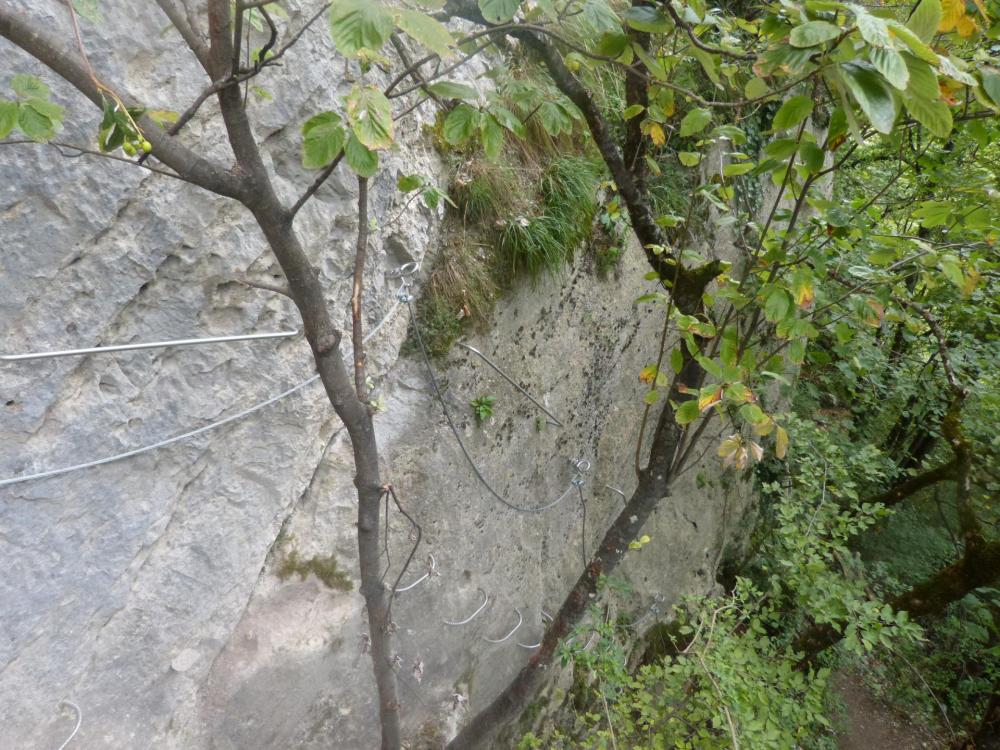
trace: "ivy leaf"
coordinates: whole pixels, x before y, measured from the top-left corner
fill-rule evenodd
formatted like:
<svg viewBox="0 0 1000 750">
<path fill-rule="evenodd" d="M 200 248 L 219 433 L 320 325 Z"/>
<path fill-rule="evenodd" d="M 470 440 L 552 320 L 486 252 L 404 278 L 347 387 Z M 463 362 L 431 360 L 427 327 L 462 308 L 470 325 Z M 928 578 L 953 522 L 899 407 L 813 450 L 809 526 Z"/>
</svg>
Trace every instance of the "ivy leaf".
<svg viewBox="0 0 1000 750">
<path fill-rule="evenodd" d="M 816 20 L 808 22 L 794 28 L 790 34 L 789 41 L 792 46 L 802 48 L 813 47 L 835 38 L 841 33 L 841 28 L 829 22 Z"/>
<path fill-rule="evenodd" d="M 302 155 L 302 165 L 308 169 L 315 169 L 324 167 L 333 161 L 343 148 L 346 136 L 340 116 L 333 112 L 323 112 L 309 119 L 302 127 L 303 138 Z"/>
<path fill-rule="evenodd" d="M 446 142 L 451 145 L 459 145 L 465 142 L 475 134 L 479 128 L 481 115 L 480 111 L 466 104 L 460 104 L 451 111 L 443 123 L 443 136 Z"/>
<path fill-rule="evenodd" d="M 350 167 L 361 177 L 370 178 L 377 172 L 379 165 L 379 157 L 377 153 L 370 150 L 360 142 L 355 134 L 351 133 L 344 148 L 345 159 Z"/>
<path fill-rule="evenodd" d="M 884 78 L 872 68 L 864 64 L 854 63 L 845 63 L 841 67 L 846 85 L 875 129 L 884 134 L 889 134 L 892 130 L 898 111 L 898 102 Z"/>
<path fill-rule="evenodd" d="M 415 40 L 443 59 L 453 55 L 452 49 L 454 42 L 452 35 L 443 24 L 422 12 L 402 8 L 398 13 L 397 20 L 399 28 Z"/>
<path fill-rule="evenodd" d="M 683 425 L 687 425 L 699 418 L 700 412 L 697 400 L 692 399 L 684 402 L 678 407 L 675 413 L 675 418 L 678 424 Z"/>
<path fill-rule="evenodd" d="M 335 0 L 330 10 L 329 18 L 331 37 L 338 50 L 346 56 L 357 56 L 361 48 L 375 52 L 381 48 L 395 27 L 393 16 L 378 0 Z"/>
<path fill-rule="evenodd" d="M 633 6 L 625 10 L 622 16 L 628 26 L 639 31 L 650 33 L 663 33 L 671 31 L 674 25 L 672 20 L 659 9 L 644 5 L 642 6 Z"/>
<path fill-rule="evenodd" d="M 941 138 L 949 137 L 953 127 L 953 118 L 949 107 L 942 101 L 933 101 L 914 96 L 904 96 L 904 102 L 907 110 L 913 118 L 923 125 L 934 135 Z"/>
<path fill-rule="evenodd" d="M 680 137 L 685 137 L 702 131 L 712 119 L 712 114 L 710 110 L 703 108 L 695 108 L 688 112 L 681 121 L 680 126 Z"/>
<path fill-rule="evenodd" d="M 900 90 L 906 90 L 909 80 L 909 71 L 902 55 L 894 49 L 873 48 L 870 52 L 870 59 L 875 67 L 891 85 Z"/>
<path fill-rule="evenodd" d="M 785 130 L 797 126 L 811 114 L 814 104 L 812 98 L 807 96 L 794 96 L 785 101 L 776 113 L 772 122 L 772 130 L 777 131 Z"/>
<path fill-rule="evenodd" d="M 940 0 L 921 0 L 905 24 L 923 43 L 929 43 L 935 35 L 942 18 L 942 9 Z"/>
<path fill-rule="evenodd" d="M 499 24 L 508 22 L 513 18 L 520 5 L 520 0 L 478 0 L 477 4 L 485 19 L 492 24 Z"/>
<path fill-rule="evenodd" d="M 479 99 L 479 93 L 472 87 L 462 83 L 449 81 L 438 81 L 428 86 L 428 90 L 433 93 L 444 98 L 454 99 L 475 100 Z"/>
<path fill-rule="evenodd" d="M 390 147 L 393 142 L 393 126 L 390 102 L 380 90 L 372 86 L 355 87 L 345 99 L 347 117 L 355 134 L 361 143 L 370 149 L 378 149 Z"/>
<path fill-rule="evenodd" d="M 18 120 L 19 108 L 17 102 L 7 101 L 0 101 L 0 139 L 6 138 L 17 124 Z"/>
<path fill-rule="evenodd" d="M 10 83 L 11 87 L 17 95 L 26 99 L 32 98 L 47 99 L 50 95 L 50 88 L 38 78 L 34 76 L 23 74 L 12 76 Z"/>
</svg>

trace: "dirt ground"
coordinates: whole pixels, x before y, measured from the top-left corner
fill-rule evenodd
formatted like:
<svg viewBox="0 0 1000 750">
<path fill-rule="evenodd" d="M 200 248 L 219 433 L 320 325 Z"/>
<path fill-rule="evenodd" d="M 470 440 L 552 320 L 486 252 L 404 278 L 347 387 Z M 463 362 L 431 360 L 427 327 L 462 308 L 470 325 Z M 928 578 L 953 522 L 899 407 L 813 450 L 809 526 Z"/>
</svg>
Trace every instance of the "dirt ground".
<svg viewBox="0 0 1000 750">
<path fill-rule="evenodd" d="M 880 701 L 858 675 L 852 671 L 842 670 L 833 676 L 834 689 L 844 703 L 845 711 L 841 731 L 837 734 L 839 750 L 941 750 L 947 746 L 929 734 L 925 728 L 908 723 L 905 717 L 898 715 Z"/>
</svg>

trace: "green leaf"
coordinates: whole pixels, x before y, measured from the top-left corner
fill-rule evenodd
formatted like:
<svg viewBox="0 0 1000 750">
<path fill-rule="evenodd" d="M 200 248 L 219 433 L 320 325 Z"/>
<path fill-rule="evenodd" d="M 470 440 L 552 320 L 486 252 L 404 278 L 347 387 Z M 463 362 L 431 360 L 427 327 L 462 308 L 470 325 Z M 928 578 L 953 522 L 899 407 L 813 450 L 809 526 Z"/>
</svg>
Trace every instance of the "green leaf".
<svg viewBox="0 0 1000 750">
<path fill-rule="evenodd" d="M 6 138 L 17 124 L 18 120 L 18 112 L 19 108 L 17 102 L 7 101 L 0 101 L 0 139 Z"/>
<path fill-rule="evenodd" d="M 393 142 L 393 126 L 391 106 L 385 95 L 378 89 L 372 86 L 360 87 L 355 86 L 345 99 L 347 119 L 360 142 L 370 149 L 378 149 L 390 147 Z"/>
<path fill-rule="evenodd" d="M 699 417 L 700 413 L 697 400 L 693 399 L 684 402 L 678 407 L 675 413 L 675 418 L 678 424 L 683 425 L 687 425 L 694 421 Z"/>
<path fill-rule="evenodd" d="M 444 98 L 454 99 L 475 100 L 479 99 L 479 92 L 475 89 L 463 83 L 448 81 L 439 81 L 429 85 L 428 90 L 433 93 Z"/>
<path fill-rule="evenodd" d="M 397 21 L 399 28 L 415 40 L 442 58 L 451 57 L 454 39 L 446 27 L 440 22 L 421 12 L 407 9 L 402 9 L 397 12 Z"/>
<path fill-rule="evenodd" d="M 939 266 L 944 276 L 958 288 L 962 288 L 965 282 L 965 278 L 960 264 L 953 256 L 947 256 L 939 262 Z"/>
<path fill-rule="evenodd" d="M 640 104 L 635 104 L 626 108 L 622 113 L 622 118 L 625 120 L 629 120 L 645 111 L 645 107 Z"/>
<path fill-rule="evenodd" d="M 894 49 L 872 48 L 870 52 L 870 59 L 875 67 L 891 85 L 900 90 L 906 90 L 909 80 L 909 71 L 902 55 Z"/>
<path fill-rule="evenodd" d="M 987 67 L 983 67 L 981 71 L 982 83 L 983 90 L 996 106 L 1000 106 L 1000 72 L 995 68 Z"/>
<path fill-rule="evenodd" d="M 875 129 L 882 133 L 887 134 L 891 132 L 898 112 L 898 101 L 884 78 L 871 67 L 860 63 L 845 63 L 841 67 L 846 85 Z"/>
<path fill-rule="evenodd" d="M 772 122 L 772 130 L 779 131 L 797 126 L 810 115 L 813 109 L 814 103 L 811 97 L 801 95 L 792 97 L 785 101 L 776 113 Z"/>
<path fill-rule="evenodd" d="M 708 124 L 712 120 L 712 115 L 711 111 L 705 108 L 696 108 L 689 111 L 680 122 L 680 137 L 686 137 L 701 132 Z"/>
<path fill-rule="evenodd" d="M 803 339 L 797 339 L 790 342 L 788 350 L 788 357 L 790 362 L 797 365 L 801 365 L 804 361 L 805 357 L 806 344 Z"/>
<path fill-rule="evenodd" d="M 663 33 L 671 31 L 674 25 L 672 20 L 659 9 L 643 5 L 641 6 L 633 6 L 625 10 L 622 16 L 628 26 L 639 31 L 651 33 Z"/>
<path fill-rule="evenodd" d="M 949 106 L 942 101 L 932 101 L 918 97 L 904 96 L 903 100 L 907 110 L 913 118 L 926 127 L 934 135 L 941 138 L 949 137 L 953 127 L 953 119 Z"/>
<path fill-rule="evenodd" d="M 395 27 L 393 16 L 386 7 L 376 0 L 335 0 L 330 10 L 329 18 L 331 37 L 338 50 L 346 56 L 356 56 L 361 48 L 376 52 L 381 48 Z"/>
<path fill-rule="evenodd" d="M 648 405 L 652 405 L 656 403 L 659 399 L 660 395 L 659 391 L 654 388 L 646 392 L 644 396 L 644 402 Z"/>
<path fill-rule="evenodd" d="M 397 188 L 402 192 L 407 193 L 420 188 L 424 185 L 424 181 L 423 177 L 417 174 L 412 174 L 410 175 L 401 175 L 397 180 Z"/>
<path fill-rule="evenodd" d="M 725 165 L 723 171 L 723 176 L 736 176 L 745 174 L 753 170 L 756 165 L 752 162 L 744 162 Z"/>
<path fill-rule="evenodd" d="M 46 117 L 55 123 L 61 122 L 64 109 L 59 105 L 42 99 L 32 98 L 22 105 L 30 107 L 40 114 Z"/>
<path fill-rule="evenodd" d="M 699 152 L 678 152 L 677 156 L 681 163 L 683 165 L 687 167 L 695 167 L 700 163 L 702 156 Z"/>
<path fill-rule="evenodd" d="M 55 135 L 55 124 L 47 117 L 30 106 L 23 105 L 19 107 L 18 125 L 21 131 L 29 138 L 38 142 L 47 142 Z"/>
<path fill-rule="evenodd" d="M 841 28 L 829 22 L 816 20 L 808 22 L 794 28 L 790 34 L 789 41 L 792 46 L 802 48 L 813 47 L 835 38 L 841 33 Z"/>
<path fill-rule="evenodd" d="M 763 79 L 759 77 L 754 77 L 749 80 L 744 87 L 744 94 L 747 99 L 756 99 L 767 95 L 770 91 L 767 82 Z"/>
<path fill-rule="evenodd" d="M 903 41 L 912 53 L 926 62 L 936 65 L 938 61 L 938 55 L 911 30 L 900 22 L 890 19 L 887 22 L 891 32 L 894 36 Z"/>
<path fill-rule="evenodd" d="M 99 7 L 98 0 L 73 0 L 73 7 L 77 14 L 82 17 L 95 24 L 99 24 L 103 22 L 103 18 Z"/>
<path fill-rule="evenodd" d="M 793 298 L 786 290 L 779 288 L 774 288 L 768 295 L 765 300 L 764 309 L 765 318 L 772 323 L 776 323 L 782 321 L 789 315 L 793 308 Z"/>
<path fill-rule="evenodd" d="M 34 98 L 47 99 L 50 95 L 50 88 L 38 78 L 34 76 L 23 74 L 13 76 L 10 82 L 10 86 L 18 96 L 25 98 Z"/>
<path fill-rule="evenodd" d="M 355 134 L 351 133 L 344 148 L 345 159 L 350 167 L 361 177 L 371 178 L 377 171 L 379 166 L 379 157 L 377 153 L 370 150 L 360 142 Z"/>
<path fill-rule="evenodd" d="M 905 24 L 923 43 L 930 43 L 936 33 L 942 17 L 942 10 L 940 0 L 921 0 Z"/>
<path fill-rule="evenodd" d="M 886 21 L 869 13 L 860 6 L 852 6 L 856 19 L 858 28 L 864 40 L 874 47 L 892 47 L 892 39 Z"/>
<path fill-rule="evenodd" d="M 323 112 L 306 121 L 302 128 L 303 137 L 302 156 L 303 166 L 308 169 L 315 169 L 324 167 L 333 161 L 343 148 L 346 136 L 340 116 L 333 112 Z"/>
<path fill-rule="evenodd" d="M 679 374 L 683 366 L 684 359 L 682 350 L 678 347 L 675 347 L 670 354 L 670 361 L 671 367 L 675 373 Z"/>
<path fill-rule="evenodd" d="M 520 138 L 525 137 L 525 127 L 523 122 L 515 115 L 506 108 L 498 106 L 495 106 L 490 108 L 490 114 L 494 116 L 501 125 Z"/>
<path fill-rule="evenodd" d="M 937 74 L 928 63 L 910 54 L 902 53 L 909 73 L 909 83 L 905 94 L 931 101 L 939 100 L 940 96 Z"/>
<path fill-rule="evenodd" d="M 460 104 L 451 111 L 445 120 L 443 126 L 443 136 L 446 142 L 452 145 L 459 145 L 465 142 L 475 134 L 479 128 L 481 115 L 480 111 L 466 104 Z"/>
<path fill-rule="evenodd" d="M 812 174 L 818 172 L 822 169 L 825 159 L 825 152 L 815 144 L 810 142 L 805 142 L 801 144 L 800 155 L 803 163 Z"/>
<path fill-rule="evenodd" d="M 478 7 L 487 21 L 492 24 L 501 24 L 511 20 L 517 11 L 520 5 L 520 0 L 477 0 Z"/>
<path fill-rule="evenodd" d="M 485 113 L 481 118 L 481 135 L 484 152 L 488 159 L 495 160 L 499 157 L 503 144 L 503 127 L 494 116 Z"/>
</svg>

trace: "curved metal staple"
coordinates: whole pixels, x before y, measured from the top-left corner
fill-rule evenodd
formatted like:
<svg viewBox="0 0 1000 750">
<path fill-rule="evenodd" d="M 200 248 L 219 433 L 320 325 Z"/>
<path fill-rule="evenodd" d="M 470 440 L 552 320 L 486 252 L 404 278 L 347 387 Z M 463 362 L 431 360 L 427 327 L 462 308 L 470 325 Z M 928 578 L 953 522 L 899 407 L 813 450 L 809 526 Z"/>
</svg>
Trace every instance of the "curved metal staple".
<svg viewBox="0 0 1000 750">
<path fill-rule="evenodd" d="M 459 626 L 467 624 L 470 622 L 483 611 L 489 602 L 489 598 L 485 591 L 480 588 L 479 591 L 483 593 L 484 599 L 482 603 L 470 616 L 463 620 L 457 621 L 450 621 L 442 619 L 443 623 L 450 626 Z"/>
<path fill-rule="evenodd" d="M 539 648 L 543 643 L 540 641 L 534 645 L 524 644 L 518 641 L 516 643 L 518 646 L 529 650 L 533 650 Z"/>
<path fill-rule="evenodd" d="M 436 561 L 432 553 L 428 553 L 431 561 L 431 567 L 429 571 L 417 579 L 417 580 L 405 587 L 394 589 L 395 593 L 401 593 L 412 589 L 432 575 L 436 570 Z"/>
<path fill-rule="evenodd" d="M 97 460 L 23 476 L 0 480 L 0 488 L 26 482 L 49 478 L 77 471 L 96 467 L 139 455 L 195 437 L 235 421 L 242 419 L 295 393 L 316 381 L 321 377 L 317 374 L 282 392 L 235 414 L 202 427 L 152 444 Z M 395 313 L 403 302 L 398 298 L 396 303 L 389 310 L 377 326 L 364 337 L 365 342 L 372 338 Z M 409 275 L 415 272 L 419 265 L 412 271 L 400 272 L 412 264 L 405 265 L 386 275 L 393 278 Z M 407 287 L 408 282 L 403 281 L 397 296 Z"/>
<path fill-rule="evenodd" d="M 518 617 L 518 622 L 510 632 L 501 639 L 492 639 L 483 637 L 483 640 L 492 643 L 501 643 L 509 639 L 520 627 L 523 623 L 523 617 L 520 611 L 516 607 L 514 610 Z"/>
<path fill-rule="evenodd" d="M 541 610 L 541 614 L 544 621 L 545 620 L 547 619 L 550 623 L 553 621 L 553 617 L 544 610 Z"/>
<path fill-rule="evenodd" d="M 609 489 L 621 496 L 623 502 L 627 505 L 628 499 L 623 491 L 612 486 L 607 484 L 603 485 Z"/>
<path fill-rule="evenodd" d="M 71 733 L 59 747 L 57 750 L 64 750 L 79 730 L 82 724 L 82 711 L 77 704 L 71 701 L 65 700 L 60 701 L 60 706 L 68 706 L 74 710 L 77 718 L 76 723 Z"/>
<path fill-rule="evenodd" d="M 549 410 L 533 397 L 522 387 L 509 376 L 497 365 L 478 349 L 463 343 L 459 342 L 458 345 L 476 354 L 526 398 L 553 420 L 556 426 L 563 427 L 563 423 L 556 418 Z"/>
<path fill-rule="evenodd" d="M 165 348 L 179 346 L 190 346 L 239 341 L 284 338 L 298 335 L 298 330 L 264 333 L 200 338 L 181 339 L 142 343 L 114 345 L 45 352 L 38 352 L 9 355 L 0 355 L 0 361 L 23 361 L 126 351 L 132 351 L 156 348 Z"/>
<path fill-rule="evenodd" d="M 407 304 L 410 318 L 424 362 L 428 372 L 434 392 L 441 406 L 448 425 L 466 460 L 478 480 L 495 499 L 513 510 L 524 513 L 537 513 L 549 509 L 563 500 L 573 489 L 578 478 L 582 480 L 582 472 L 590 468 L 590 462 L 583 460 L 575 462 L 578 470 L 566 491 L 554 500 L 544 505 L 536 507 L 525 507 L 514 504 L 498 493 L 486 479 L 473 459 L 461 437 L 442 394 L 427 351 L 416 317 L 412 302 L 412 297 L 407 296 L 405 300 Z M 585 462 L 587 468 L 581 468 Z"/>
</svg>

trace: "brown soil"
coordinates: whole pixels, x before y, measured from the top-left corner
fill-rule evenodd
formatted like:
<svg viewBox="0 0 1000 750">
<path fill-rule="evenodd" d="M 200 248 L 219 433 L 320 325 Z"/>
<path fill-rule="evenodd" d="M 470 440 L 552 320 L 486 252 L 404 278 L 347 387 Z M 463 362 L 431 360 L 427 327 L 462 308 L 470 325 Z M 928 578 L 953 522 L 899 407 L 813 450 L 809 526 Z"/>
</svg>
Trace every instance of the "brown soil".
<svg viewBox="0 0 1000 750">
<path fill-rule="evenodd" d="M 837 734 L 838 747 L 842 750 L 940 750 L 946 746 L 928 732 L 926 728 L 909 723 L 906 717 L 898 715 L 877 698 L 863 680 L 853 671 L 841 670 L 833 676 L 833 689 L 843 702 L 845 709 L 842 729 Z"/>
</svg>

